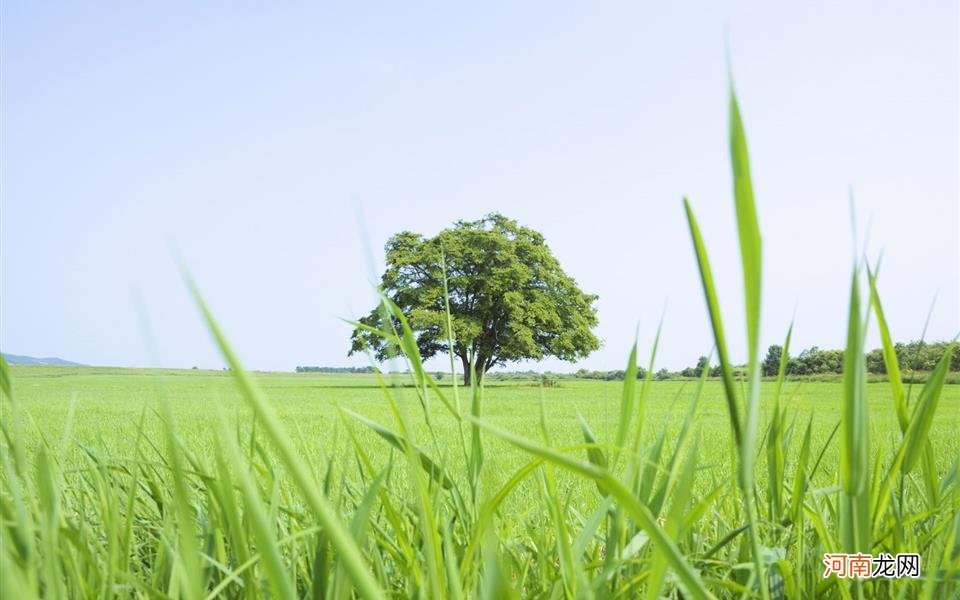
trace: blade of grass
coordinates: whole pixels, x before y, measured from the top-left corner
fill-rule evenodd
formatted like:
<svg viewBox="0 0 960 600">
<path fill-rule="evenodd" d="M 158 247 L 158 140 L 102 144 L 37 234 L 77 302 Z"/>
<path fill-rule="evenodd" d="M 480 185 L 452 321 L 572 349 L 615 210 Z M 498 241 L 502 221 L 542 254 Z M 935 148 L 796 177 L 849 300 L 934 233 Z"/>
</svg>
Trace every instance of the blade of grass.
<svg viewBox="0 0 960 600">
<path fill-rule="evenodd" d="M 748 350 L 748 377 L 747 414 L 740 456 L 739 477 L 749 524 L 755 572 L 762 599 L 769 596 L 761 553 L 755 497 L 753 489 L 755 450 L 760 411 L 760 389 L 761 367 L 759 356 L 762 278 L 762 245 L 753 193 L 746 137 L 736 95 L 731 81 L 729 90 L 730 122 L 730 150 L 733 175 L 735 203 L 743 274 Z"/>
<path fill-rule="evenodd" d="M 906 431 L 908 420 L 905 391 L 895 349 L 885 316 L 877 289 L 877 271 L 871 271 L 868 265 L 867 272 L 870 289 L 870 299 L 877 321 L 882 343 L 882 354 L 888 379 L 892 388 L 894 406 L 902 433 Z"/>
<path fill-rule="evenodd" d="M 354 419 L 370 428 L 394 447 L 403 452 L 408 452 L 408 443 L 404 437 L 373 421 L 348 409 L 340 409 L 345 413 L 349 415 Z M 424 471 L 430 475 L 431 479 L 448 489 L 453 488 L 453 481 L 439 465 L 431 459 L 419 448 L 414 448 L 419 456 L 420 463 Z"/>
<path fill-rule="evenodd" d="M 335 510 L 328 500 L 320 494 L 315 477 L 309 470 L 291 443 L 290 438 L 272 409 L 242 366 L 227 341 L 193 281 L 187 275 L 187 281 L 196 302 L 222 354 L 230 366 L 232 375 L 246 401 L 250 405 L 278 452 L 280 458 L 317 519 L 328 533 L 331 543 L 338 551 L 347 573 L 363 597 L 378 600 L 384 598 L 383 592 L 369 571 L 362 554 L 347 528 L 337 515 Z"/>
<path fill-rule="evenodd" d="M 603 483 L 615 498 L 667 557 L 667 562 L 676 573 L 694 598 L 713 598 L 712 594 L 705 587 L 698 572 L 687 561 L 676 545 L 658 524 L 653 514 L 616 478 L 607 471 L 588 463 L 583 463 L 554 450 L 546 448 L 478 419 L 470 419 L 490 433 L 530 453 L 540 457 L 559 467 Z"/>
<path fill-rule="evenodd" d="M 629 428 L 631 419 L 635 410 L 635 395 L 637 375 L 637 341 L 636 334 L 632 345 L 628 362 L 624 377 L 624 382 L 621 400 L 620 415 L 616 436 L 616 448 L 623 448 Z M 614 463 L 616 463 L 620 452 L 619 450 L 615 453 Z"/>
<path fill-rule="evenodd" d="M 263 501 L 239 449 L 226 427 L 221 423 L 221 433 L 214 447 L 216 460 L 222 465 L 228 461 L 233 467 L 244 502 L 244 519 L 250 524 L 257 549 L 261 557 L 261 563 L 265 567 L 272 592 L 271 596 L 286 599 L 296 598 L 295 588 L 276 542 L 276 533 L 271 523 L 276 521 L 271 516 Z M 224 452 L 220 439 L 225 447 L 226 462 L 223 457 Z"/>
<path fill-rule="evenodd" d="M 684 207 L 699 268 L 700 276 L 714 337 L 730 420 L 735 445 L 739 449 L 742 445 L 742 426 L 739 412 L 737 394 L 732 372 L 716 290 L 709 260 L 700 229 L 688 199 L 684 198 Z"/>
<path fill-rule="evenodd" d="M 866 401 L 864 345 L 864 318 L 861 312 L 859 289 L 859 271 L 855 266 L 851 284 L 847 342 L 844 357 L 844 395 L 841 417 L 840 475 L 842 484 L 840 529 L 844 551 L 849 553 L 869 552 L 871 548 L 870 537 L 869 472 L 868 406 Z"/>
<path fill-rule="evenodd" d="M 783 503 L 782 499 L 785 470 L 785 463 L 783 437 L 783 430 L 786 418 L 785 414 L 781 409 L 781 393 L 788 357 L 793 324 L 791 323 L 781 352 L 772 412 L 770 431 L 767 444 L 768 488 L 770 492 L 770 517 L 775 522 L 779 522 Z"/>
<path fill-rule="evenodd" d="M 176 562 L 183 577 L 183 582 L 186 587 L 180 591 L 188 598 L 202 598 L 204 587 L 198 559 L 200 551 L 197 540 L 194 521 L 196 514 L 190 496 L 187 477 L 183 465 L 183 449 L 176 434 L 172 411 L 166 399 L 161 397 L 161 408 L 163 412 L 163 427 L 166 439 L 167 454 L 173 477 L 174 507 L 179 545 L 176 550 Z"/>
<path fill-rule="evenodd" d="M 26 451 L 24 445 L 24 439 L 21 427 L 19 410 L 13 392 L 13 387 L 7 363 L 0 352 L 0 407 L 4 406 L 1 398 L 6 397 L 10 403 L 10 421 L 12 421 L 12 431 L 8 432 L 4 426 L 4 433 L 9 445 L 13 452 L 13 464 L 17 473 L 23 475 L 26 467 Z M 8 422 L 5 417 L 3 423 Z"/>
</svg>

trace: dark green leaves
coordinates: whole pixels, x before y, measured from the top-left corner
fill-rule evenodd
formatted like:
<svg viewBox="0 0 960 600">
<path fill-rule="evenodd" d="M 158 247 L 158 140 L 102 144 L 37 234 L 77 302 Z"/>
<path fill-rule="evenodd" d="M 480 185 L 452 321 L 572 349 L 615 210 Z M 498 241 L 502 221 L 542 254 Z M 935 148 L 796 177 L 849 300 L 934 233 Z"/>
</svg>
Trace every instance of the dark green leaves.
<svg viewBox="0 0 960 600">
<path fill-rule="evenodd" d="M 565 274 L 540 234 L 496 213 L 477 221 L 461 222 L 431 238 L 408 232 L 397 233 L 386 245 L 386 270 L 381 279 L 381 291 L 402 311 L 414 333 L 419 354 L 425 359 L 446 351 L 458 356 L 466 373 L 471 359 L 480 377 L 493 366 L 527 358 L 538 359 L 551 355 L 568 361 L 583 357 L 600 346 L 591 329 L 597 325 L 595 297 L 580 290 L 571 276 Z M 379 361 L 398 354 L 399 348 L 364 327 L 354 330 L 352 352 L 370 347 Z M 375 330 L 398 330 L 401 322 L 391 314 L 392 324 L 382 323 L 384 314 L 378 307 L 359 322 Z"/>
</svg>

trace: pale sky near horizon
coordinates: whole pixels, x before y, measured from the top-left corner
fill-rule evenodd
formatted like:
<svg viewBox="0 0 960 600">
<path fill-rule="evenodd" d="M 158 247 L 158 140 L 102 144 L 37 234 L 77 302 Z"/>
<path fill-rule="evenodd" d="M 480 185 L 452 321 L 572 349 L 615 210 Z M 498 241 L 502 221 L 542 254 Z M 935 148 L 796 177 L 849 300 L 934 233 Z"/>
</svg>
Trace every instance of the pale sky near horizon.
<svg viewBox="0 0 960 600">
<path fill-rule="evenodd" d="M 859 234 L 872 259 L 884 252 L 880 289 L 893 335 L 898 341 L 919 338 L 935 295 L 927 339 L 951 339 L 960 331 L 960 240 L 958 125 L 958 8 L 956 2 L 819 2 L 794 5 L 755 2 L 380 4 L 127 3 L 61 4 L 4 1 L 0 13 L 0 349 L 8 353 L 61 358 L 96 365 L 220 368 L 223 364 L 178 273 L 177 254 L 186 263 L 247 368 L 290 371 L 295 365 L 363 366 L 366 357 L 347 357 L 349 329 L 340 319 L 364 315 L 374 302 L 364 236 L 380 269 L 385 239 L 401 229 L 433 234 L 455 221 L 498 211 L 542 232 L 563 266 L 587 292 L 598 294 L 600 350 L 576 365 L 553 360 L 512 365 L 508 369 L 622 369 L 638 322 L 642 357 L 647 356 L 663 306 L 667 306 L 658 365 L 679 370 L 711 350 L 712 341 L 680 199 L 688 195 L 698 215 L 714 267 L 733 358 L 745 358 L 742 292 L 727 147 L 727 39 L 748 137 L 765 254 L 762 344 L 781 343 L 795 310 L 793 349 L 843 346 L 853 253 L 849 196 L 853 190 Z M 140 298 L 155 339 L 146 344 L 135 299 Z"/>
</svg>

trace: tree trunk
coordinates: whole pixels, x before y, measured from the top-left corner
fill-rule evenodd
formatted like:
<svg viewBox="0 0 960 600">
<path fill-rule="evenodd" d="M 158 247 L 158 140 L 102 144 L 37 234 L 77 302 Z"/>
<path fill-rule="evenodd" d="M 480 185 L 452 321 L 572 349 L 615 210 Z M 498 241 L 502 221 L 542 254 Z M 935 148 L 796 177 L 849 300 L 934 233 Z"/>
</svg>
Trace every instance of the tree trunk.
<svg viewBox="0 0 960 600">
<path fill-rule="evenodd" d="M 466 354 L 460 356 L 462 363 L 464 375 L 464 385 L 468 387 L 471 383 L 470 365 L 468 357 Z"/>
<path fill-rule="evenodd" d="M 460 355 L 464 374 L 464 386 L 470 386 L 473 378 L 472 375 L 469 359 L 467 355 Z M 475 376 L 476 384 L 480 383 L 486 371 L 487 367 L 484 363 L 478 362 L 474 365 L 476 371 Z"/>
<path fill-rule="evenodd" d="M 491 358 L 487 358 L 480 356 L 474 366 L 475 370 L 475 378 L 477 385 L 481 382 L 486 372 L 493 364 L 495 360 Z M 464 385 L 469 386 L 473 378 L 471 372 L 470 364 L 468 355 L 463 354 L 459 356 L 461 360 L 464 374 Z"/>
</svg>

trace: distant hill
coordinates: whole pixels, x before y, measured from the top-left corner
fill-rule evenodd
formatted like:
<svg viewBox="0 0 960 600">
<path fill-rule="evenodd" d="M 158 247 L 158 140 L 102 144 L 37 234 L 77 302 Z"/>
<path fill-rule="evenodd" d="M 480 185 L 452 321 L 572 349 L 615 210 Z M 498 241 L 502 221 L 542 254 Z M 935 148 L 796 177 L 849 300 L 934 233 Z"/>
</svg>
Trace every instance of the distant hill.
<svg viewBox="0 0 960 600">
<path fill-rule="evenodd" d="M 3 356 L 8 364 L 44 366 L 86 366 L 79 363 L 69 361 L 55 357 L 38 358 L 27 356 L 22 356 L 3 353 Z"/>
</svg>

